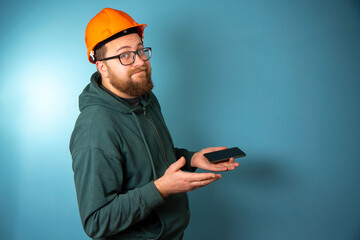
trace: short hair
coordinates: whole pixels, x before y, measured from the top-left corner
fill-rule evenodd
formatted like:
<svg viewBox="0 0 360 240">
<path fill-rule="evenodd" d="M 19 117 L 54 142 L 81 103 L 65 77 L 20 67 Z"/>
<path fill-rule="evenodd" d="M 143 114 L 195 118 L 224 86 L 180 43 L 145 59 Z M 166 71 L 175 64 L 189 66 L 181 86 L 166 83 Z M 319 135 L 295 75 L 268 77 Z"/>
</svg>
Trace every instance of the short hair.
<svg viewBox="0 0 360 240">
<path fill-rule="evenodd" d="M 95 61 L 98 61 L 105 58 L 106 50 L 106 46 L 104 45 L 102 45 L 98 47 L 95 47 L 94 52 Z"/>
<path fill-rule="evenodd" d="M 126 29 L 112 36 L 97 44 L 94 48 L 94 53 L 95 61 L 98 61 L 104 58 L 105 58 L 106 50 L 105 44 L 113 40 L 126 35 L 130 34 L 135 33 L 139 34 L 140 38 L 141 38 L 139 31 L 137 27 L 132 27 L 134 28 Z"/>
</svg>

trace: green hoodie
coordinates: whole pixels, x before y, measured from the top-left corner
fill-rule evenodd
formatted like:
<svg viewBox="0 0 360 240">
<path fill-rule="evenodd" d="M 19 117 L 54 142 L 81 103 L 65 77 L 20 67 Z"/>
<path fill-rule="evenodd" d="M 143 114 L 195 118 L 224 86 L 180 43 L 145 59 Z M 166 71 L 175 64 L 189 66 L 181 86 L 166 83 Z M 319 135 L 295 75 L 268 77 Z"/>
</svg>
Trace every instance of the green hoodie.
<svg viewBox="0 0 360 240">
<path fill-rule="evenodd" d="M 187 162 L 184 170 L 192 171 L 190 160 L 194 152 L 175 148 L 161 113 L 160 105 L 152 92 L 140 98 L 142 107 L 133 107 L 122 99 L 110 94 L 100 87 L 101 77 L 97 72 L 91 77 L 91 82 L 84 90 L 79 98 L 80 114 L 76 122 L 70 141 L 70 150 L 72 157 L 75 184 L 81 220 L 86 233 L 93 239 L 181 239 L 190 217 L 187 194 L 175 194 L 163 199 L 154 184 L 154 180 L 162 176 L 170 165 L 182 156 L 186 158 Z"/>
</svg>

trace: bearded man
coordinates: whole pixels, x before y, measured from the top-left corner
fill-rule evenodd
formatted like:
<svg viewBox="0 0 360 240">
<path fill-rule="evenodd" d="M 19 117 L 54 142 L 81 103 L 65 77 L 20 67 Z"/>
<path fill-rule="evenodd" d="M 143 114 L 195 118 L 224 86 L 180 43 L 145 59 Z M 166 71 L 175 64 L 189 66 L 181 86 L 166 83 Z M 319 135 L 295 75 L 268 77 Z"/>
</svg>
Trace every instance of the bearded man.
<svg viewBox="0 0 360 240">
<path fill-rule="evenodd" d="M 226 162 L 215 164 L 209 162 L 202 154 L 223 149 L 226 147 L 208 148 L 195 153 L 181 148 L 175 148 L 169 132 L 164 121 L 158 101 L 152 91 L 153 85 L 151 77 L 151 48 L 143 46 L 143 34 L 146 24 L 137 24 L 127 13 L 106 7 L 90 21 L 86 29 L 85 38 L 88 51 L 87 58 L 96 65 L 97 71 L 92 75 L 91 80 L 79 97 L 80 114 L 76 122 L 70 141 L 70 147 L 73 163 L 74 178 L 81 220 L 86 233 L 93 239 L 182 239 L 185 229 L 189 222 L 190 216 L 187 192 L 207 185 L 221 178 L 221 175 L 213 172 L 233 170 L 239 165 L 232 159 Z M 196 168 L 204 169 L 212 172 L 195 173 Z"/>
</svg>

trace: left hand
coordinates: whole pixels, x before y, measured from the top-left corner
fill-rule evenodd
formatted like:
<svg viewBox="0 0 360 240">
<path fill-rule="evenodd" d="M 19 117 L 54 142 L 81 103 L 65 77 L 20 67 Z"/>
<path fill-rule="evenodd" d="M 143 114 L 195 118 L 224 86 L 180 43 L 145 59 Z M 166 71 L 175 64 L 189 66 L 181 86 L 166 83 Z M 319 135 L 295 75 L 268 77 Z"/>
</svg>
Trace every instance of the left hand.
<svg viewBox="0 0 360 240">
<path fill-rule="evenodd" d="M 234 158 L 230 158 L 229 161 L 217 163 L 212 163 L 205 157 L 204 156 L 205 153 L 222 150 L 226 149 L 226 147 L 209 147 L 211 148 L 206 148 L 196 153 L 195 153 L 191 159 L 191 166 L 194 167 L 200 168 L 204 170 L 220 172 L 218 171 L 226 171 L 233 170 L 240 165 L 234 161 Z"/>
</svg>

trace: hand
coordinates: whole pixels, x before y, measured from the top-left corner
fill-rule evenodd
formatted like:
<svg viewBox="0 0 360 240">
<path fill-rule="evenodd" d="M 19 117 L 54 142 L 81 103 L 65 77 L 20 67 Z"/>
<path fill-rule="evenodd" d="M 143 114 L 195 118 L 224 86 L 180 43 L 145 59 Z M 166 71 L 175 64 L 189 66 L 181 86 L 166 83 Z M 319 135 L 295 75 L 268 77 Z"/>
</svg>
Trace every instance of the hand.
<svg viewBox="0 0 360 240">
<path fill-rule="evenodd" d="M 222 150 L 226 149 L 226 147 L 209 147 L 211 148 L 206 148 L 194 154 L 191 160 L 191 166 L 194 167 L 200 168 L 204 170 L 213 171 L 226 171 L 233 170 L 240 165 L 239 164 L 235 162 L 234 158 L 230 158 L 228 161 L 224 162 L 216 163 L 212 163 L 205 158 L 207 157 L 204 157 L 204 154 L 210 152 Z"/>
<path fill-rule="evenodd" d="M 219 174 L 209 173 L 193 173 L 185 172 L 180 169 L 185 165 L 186 161 L 184 157 L 182 157 L 168 168 L 163 176 L 153 182 L 162 196 L 164 198 L 172 194 L 186 192 L 191 191 L 196 189 L 207 185 L 223 177 Z"/>
</svg>

